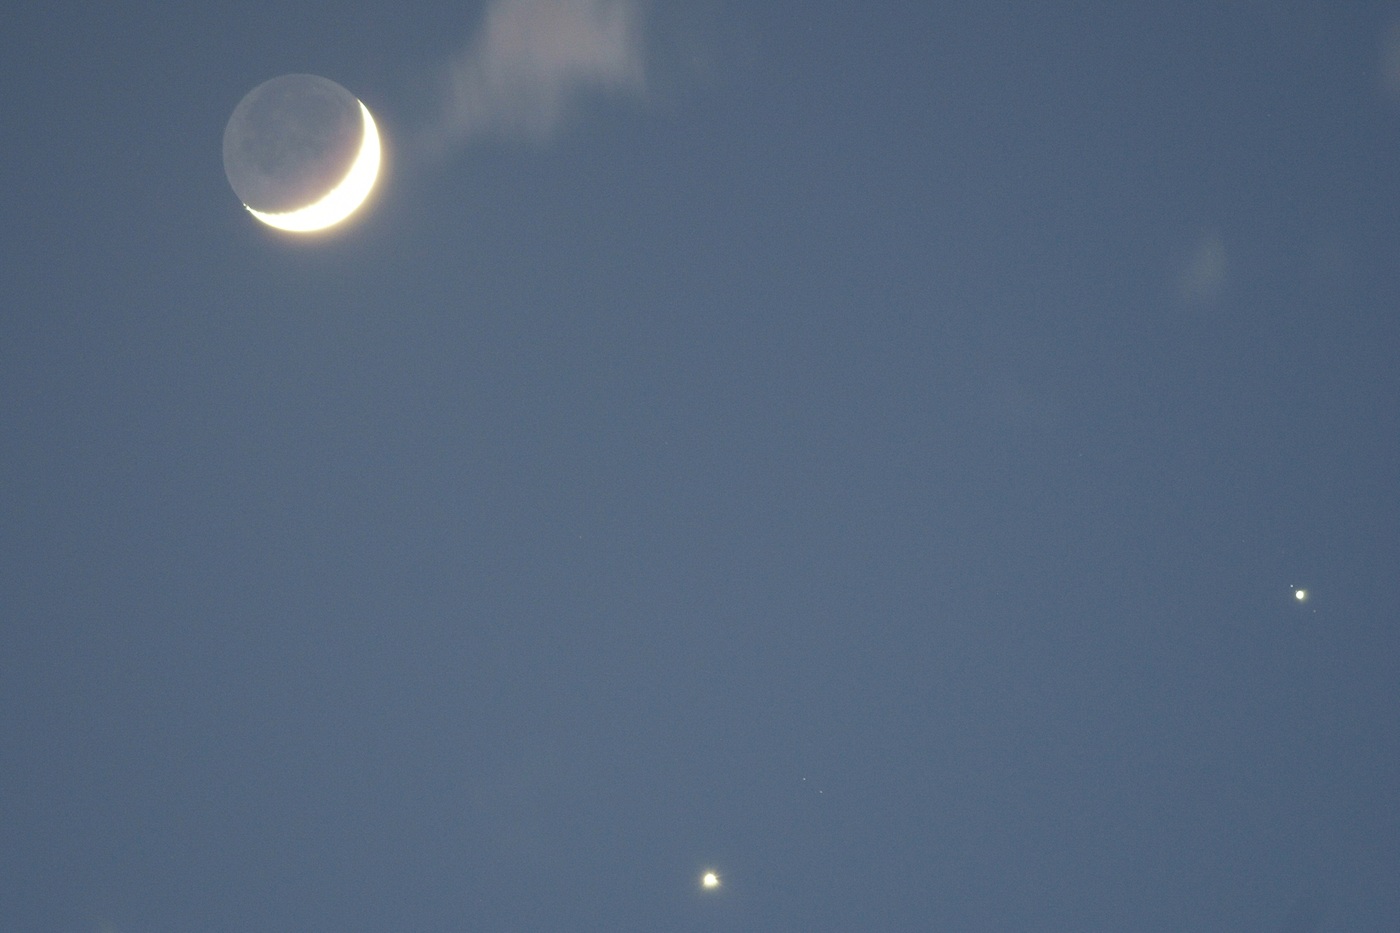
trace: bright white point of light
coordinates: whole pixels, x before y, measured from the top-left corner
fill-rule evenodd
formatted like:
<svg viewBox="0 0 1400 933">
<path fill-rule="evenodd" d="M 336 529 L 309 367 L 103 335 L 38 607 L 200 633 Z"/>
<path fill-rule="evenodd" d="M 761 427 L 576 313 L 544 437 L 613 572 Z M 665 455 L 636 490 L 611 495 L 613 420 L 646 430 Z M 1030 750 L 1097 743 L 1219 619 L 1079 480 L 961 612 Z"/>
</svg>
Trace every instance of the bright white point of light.
<svg viewBox="0 0 1400 933">
<path fill-rule="evenodd" d="M 706 889 L 714 889 L 720 887 L 720 877 L 715 871 L 708 871 L 703 874 L 701 881 L 702 887 Z"/>
<path fill-rule="evenodd" d="M 1307 600 L 1309 595 L 1307 590 L 1302 588 L 1297 588 L 1294 593 L 1295 599 L 1299 602 L 1303 602 Z"/>
</svg>

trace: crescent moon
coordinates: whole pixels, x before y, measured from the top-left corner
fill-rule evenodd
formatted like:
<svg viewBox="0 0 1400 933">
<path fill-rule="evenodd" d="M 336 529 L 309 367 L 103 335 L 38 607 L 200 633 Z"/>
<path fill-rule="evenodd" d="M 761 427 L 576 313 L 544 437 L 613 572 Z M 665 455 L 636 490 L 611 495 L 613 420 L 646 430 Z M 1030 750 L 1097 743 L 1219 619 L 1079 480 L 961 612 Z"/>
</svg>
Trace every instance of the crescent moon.
<svg viewBox="0 0 1400 933">
<path fill-rule="evenodd" d="M 374 187 L 381 166 L 381 146 L 377 128 L 370 112 L 363 103 L 358 101 L 363 119 L 363 134 L 359 152 L 343 180 L 317 201 L 304 207 L 284 213 L 270 213 L 258 211 L 245 204 L 245 208 L 257 219 L 273 227 L 290 232 L 312 232 L 324 229 L 341 222 L 360 207 Z"/>
</svg>

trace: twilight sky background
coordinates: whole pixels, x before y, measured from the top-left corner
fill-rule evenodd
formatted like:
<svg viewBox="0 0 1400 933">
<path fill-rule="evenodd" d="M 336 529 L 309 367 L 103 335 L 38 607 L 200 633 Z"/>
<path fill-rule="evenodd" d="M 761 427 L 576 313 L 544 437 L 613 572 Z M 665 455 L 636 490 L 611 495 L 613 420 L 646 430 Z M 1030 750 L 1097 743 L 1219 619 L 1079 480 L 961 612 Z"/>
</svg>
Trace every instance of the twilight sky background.
<svg viewBox="0 0 1400 933">
<path fill-rule="evenodd" d="M 132 3 L 22 4 L 2 17 L 0 60 L 8 143 L 0 174 L 0 898 L 2 933 L 465 933 L 469 931 L 802 931 L 1395 933 L 1400 909 L 1400 2 L 927 2 L 547 1 Z M 333 236 L 298 240 L 263 229 L 235 201 L 220 164 L 223 124 L 247 90 L 288 71 L 324 74 L 373 110 L 393 158 L 373 204 Z"/>
</svg>

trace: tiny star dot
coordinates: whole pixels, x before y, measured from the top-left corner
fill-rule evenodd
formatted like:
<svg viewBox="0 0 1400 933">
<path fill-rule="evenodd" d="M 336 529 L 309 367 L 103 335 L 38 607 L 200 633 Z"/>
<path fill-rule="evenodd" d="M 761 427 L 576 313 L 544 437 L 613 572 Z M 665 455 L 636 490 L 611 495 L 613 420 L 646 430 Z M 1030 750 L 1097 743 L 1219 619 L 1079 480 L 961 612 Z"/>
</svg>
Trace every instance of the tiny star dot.
<svg viewBox="0 0 1400 933">
<path fill-rule="evenodd" d="M 702 887 L 709 889 L 713 889 L 719 887 L 720 883 L 720 879 L 717 873 L 710 871 L 703 874 L 701 881 Z"/>
</svg>

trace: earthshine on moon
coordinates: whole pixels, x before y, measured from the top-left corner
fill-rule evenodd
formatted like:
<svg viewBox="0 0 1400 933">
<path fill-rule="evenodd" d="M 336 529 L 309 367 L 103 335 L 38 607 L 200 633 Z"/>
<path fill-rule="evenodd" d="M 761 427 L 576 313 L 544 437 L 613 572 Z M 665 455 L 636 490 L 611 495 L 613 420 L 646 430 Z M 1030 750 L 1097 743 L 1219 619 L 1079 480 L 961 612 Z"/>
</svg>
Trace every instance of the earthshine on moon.
<svg viewBox="0 0 1400 933">
<path fill-rule="evenodd" d="M 223 161 L 231 187 L 249 212 L 261 222 L 283 230 L 300 233 L 318 231 L 337 224 L 359 208 L 371 192 L 380 170 L 381 148 L 377 129 L 369 110 L 343 87 L 325 78 L 295 73 L 272 79 L 251 90 L 236 107 L 226 127 L 223 140 Z"/>
</svg>

